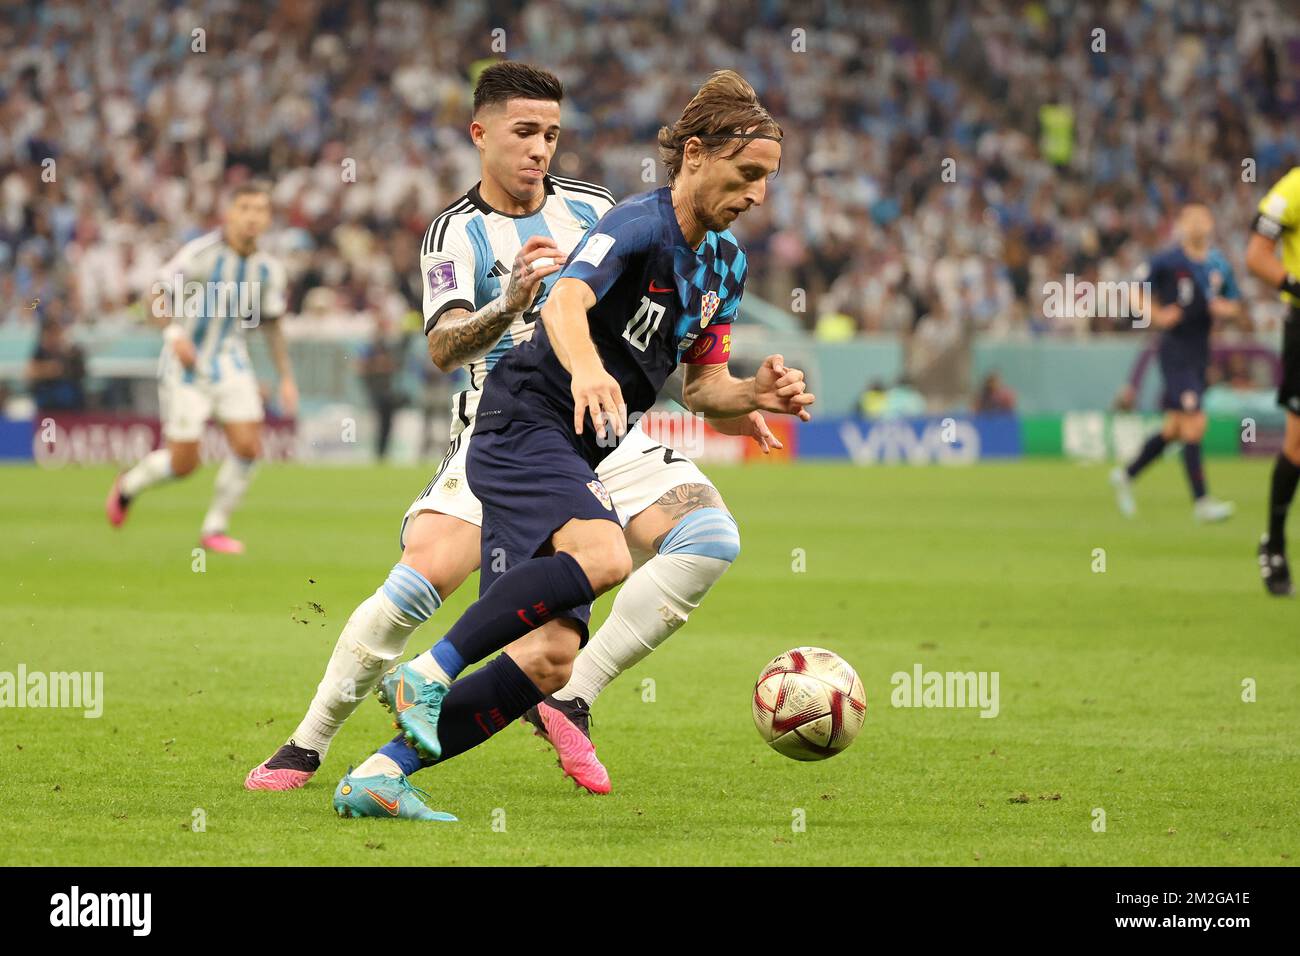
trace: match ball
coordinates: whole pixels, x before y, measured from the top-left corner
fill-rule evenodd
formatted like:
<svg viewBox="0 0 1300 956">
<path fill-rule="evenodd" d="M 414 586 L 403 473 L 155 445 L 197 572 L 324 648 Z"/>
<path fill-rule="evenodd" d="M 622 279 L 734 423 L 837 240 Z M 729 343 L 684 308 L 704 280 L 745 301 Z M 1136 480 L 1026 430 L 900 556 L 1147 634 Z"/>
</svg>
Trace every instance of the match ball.
<svg viewBox="0 0 1300 956">
<path fill-rule="evenodd" d="M 755 725 L 763 739 L 778 752 L 795 760 L 812 761 L 831 757 L 848 747 L 863 727 L 867 708 L 864 687 L 854 669 L 839 655 L 818 647 L 799 647 L 779 655 L 763 669 L 755 685 L 752 702 Z"/>
</svg>

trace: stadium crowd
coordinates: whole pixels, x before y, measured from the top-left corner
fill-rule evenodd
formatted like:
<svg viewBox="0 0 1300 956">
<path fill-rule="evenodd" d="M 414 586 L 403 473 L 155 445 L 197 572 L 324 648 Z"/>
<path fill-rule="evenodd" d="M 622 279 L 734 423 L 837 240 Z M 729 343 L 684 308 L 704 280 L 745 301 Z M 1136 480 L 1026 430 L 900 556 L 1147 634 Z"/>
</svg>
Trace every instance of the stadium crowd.
<svg viewBox="0 0 1300 956">
<path fill-rule="evenodd" d="M 622 196 L 664 183 L 652 146 L 658 126 L 674 117 L 710 68 L 734 66 L 751 80 L 786 130 L 783 164 L 764 207 L 737 223 L 751 256 L 750 291 L 794 312 L 823 338 L 883 331 L 953 342 L 969 335 L 1077 334 L 1125 330 L 1130 320 L 1049 314 L 1043 286 L 1072 272 L 1079 280 L 1127 279 L 1152 250 L 1169 241 L 1172 216 L 1185 200 L 1206 200 L 1217 215 L 1219 241 L 1245 281 L 1242 254 L 1254 207 L 1271 181 L 1300 159 L 1300 15 L 1285 3 L 1152 0 L 1001 2 L 975 0 L 906 4 L 697 0 L 452 0 L 448 3 L 198 0 L 185 6 L 153 0 L 68 1 L 7 6 L 0 22 L 0 323 L 99 322 L 141 315 L 140 296 L 177 244 L 210 227 L 222 186 L 251 175 L 272 179 L 278 220 L 270 245 L 284 256 L 293 281 L 291 311 L 400 317 L 419 302 L 416 245 L 431 217 L 476 178 L 477 156 L 466 135 L 474 70 L 500 55 L 546 65 L 567 83 L 566 128 L 552 169 L 560 175 L 597 180 Z M 1263 318 L 1271 296 L 1245 280 Z"/>
</svg>

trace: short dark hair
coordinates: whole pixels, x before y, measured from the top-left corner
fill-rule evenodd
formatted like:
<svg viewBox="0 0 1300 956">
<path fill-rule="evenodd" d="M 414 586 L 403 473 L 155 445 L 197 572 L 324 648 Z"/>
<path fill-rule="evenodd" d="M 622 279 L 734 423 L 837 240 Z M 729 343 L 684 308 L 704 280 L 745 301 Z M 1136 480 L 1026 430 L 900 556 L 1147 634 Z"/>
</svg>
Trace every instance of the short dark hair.
<svg viewBox="0 0 1300 956">
<path fill-rule="evenodd" d="M 556 76 L 546 71 L 522 63 L 507 61 L 494 64 L 483 70 L 476 84 L 474 94 L 473 111 L 475 116 L 484 108 L 504 103 L 513 98 L 561 102 L 564 94 L 562 83 Z"/>
<path fill-rule="evenodd" d="M 269 183 L 259 180 L 249 180 L 234 187 L 228 194 L 227 202 L 232 203 L 244 195 L 264 195 L 270 198 L 271 190 Z"/>
</svg>

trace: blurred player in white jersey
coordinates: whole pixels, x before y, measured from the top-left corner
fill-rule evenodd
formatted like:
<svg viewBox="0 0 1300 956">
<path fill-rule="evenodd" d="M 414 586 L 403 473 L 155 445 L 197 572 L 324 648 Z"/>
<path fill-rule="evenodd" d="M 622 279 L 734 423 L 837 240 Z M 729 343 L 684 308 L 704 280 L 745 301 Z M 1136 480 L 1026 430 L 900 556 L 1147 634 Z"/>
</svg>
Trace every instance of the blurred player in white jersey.
<svg viewBox="0 0 1300 956">
<path fill-rule="evenodd" d="M 105 505 L 110 524 L 120 528 L 134 499 L 150 487 L 191 474 L 199 465 L 202 430 L 210 417 L 222 424 L 231 453 L 218 470 L 212 503 L 200 527 L 201 546 L 223 553 L 242 553 L 244 545 L 227 534 L 229 519 L 245 493 L 261 450 L 262 402 L 245 341 L 245 328 L 260 327 L 267 335 L 278 377 L 282 410 L 290 416 L 296 412 L 298 394 L 279 320 L 286 308 L 286 277 L 280 262 L 257 248 L 257 240 L 271 224 L 271 203 L 267 186 L 249 183 L 233 189 L 225 209 L 223 226 L 186 244 L 162 269 L 151 295 L 152 315 L 167 322 L 159 368 L 159 387 L 164 445 L 115 478 Z"/>
<path fill-rule="evenodd" d="M 357 607 L 342 632 L 310 707 L 288 742 L 246 776 L 250 790 L 288 790 L 303 786 L 317 770 L 331 741 L 361 700 L 405 651 L 410 636 L 479 565 L 482 510 L 466 479 L 466 458 L 483 381 L 500 356 L 530 337 L 542 305 L 570 250 L 615 202 L 601 186 L 552 176 L 547 172 L 558 141 L 562 86 L 553 75 L 519 63 L 501 63 L 486 69 L 477 84 L 471 134 L 481 154 L 482 180 L 435 218 L 421 245 L 425 326 L 431 359 L 445 372 L 464 365 L 469 385 L 455 397 L 452 440 L 442 465 L 402 519 L 402 557 L 379 589 Z M 644 562 L 622 587 L 608 618 L 570 669 L 571 651 L 587 639 L 586 620 L 557 619 L 527 634 L 478 671 L 457 680 L 443 705 L 443 760 L 469 749 L 523 714 L 556 748 L 566 773 L 591 792 L 608 793 L 611 783 L 589 740 L 589 705 L 614 677 L 640 660 L 681 626 L 739 552 L 738 531 L 717 490 L 696 465 L 635 427 L 602 465 L 599 476 L 621 518 L 634 554 Z M 779 447 L 759 413 L 710 423 L 716 428 Z M 722 552 L 699 554 L 693 539 L 708 530 L 727 545 Z M 357 769 L 357 775 L 398 773 L 378 754 Z M 499 689 L 512 701 L 506 709 L 481 705 Z"/>
</svg>

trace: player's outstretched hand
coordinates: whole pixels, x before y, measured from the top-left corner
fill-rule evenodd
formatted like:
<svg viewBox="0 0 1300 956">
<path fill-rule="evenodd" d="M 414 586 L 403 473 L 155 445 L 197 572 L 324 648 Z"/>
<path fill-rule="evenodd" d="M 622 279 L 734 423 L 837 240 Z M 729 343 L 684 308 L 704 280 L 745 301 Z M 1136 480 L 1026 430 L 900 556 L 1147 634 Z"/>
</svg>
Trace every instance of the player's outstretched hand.
<svg viewBox="0 0 1300 956">
<path fill-rule="evenodd" d="M 755 411 L 746 415 L 723 419 L 706 419 L 709 425 L 721 434 L 749 437 L 760 447 L 764 454 L 769 454 L 772 448 L 780 449 L 784 447 L 780 441 L 770 430 L 761 412 Z"/>
<path fill-rule="evenodd" d="M 763 410 L 796 416 L 803 421 L 811 421 L 811 414 L 808 409 L 815 401 L 814 395 L 807 390 L 802 370 L 786 368 L 782 355 L 776 354 L 767 357 L 755 376 L 755 397 L 757 406 Z"/>
<path fill-rule="evenodd" d="M 503 302 L 506 312 L 521 313 L 531 306 L 544 278 L 561 270 L 567 260 L 552 238 L 534 235 L 527 240 L 516 255 L 506 287 L 503 293 Z"/>
<path fill-rule="evenodd" d="M 575 368 L 572 375 L 571 389 L 574 400 L 574 429 L 579 436 L 583 433 L 585 416 L 589 413 L 596 430 L 597 438 L 602 442 L 606 440 L 608 425 L 612 427 L 616 435 L 620 437 L 626 433 L 626 407 L 618 383 L 597 360 L 592 365 Z"/>
</svg>

